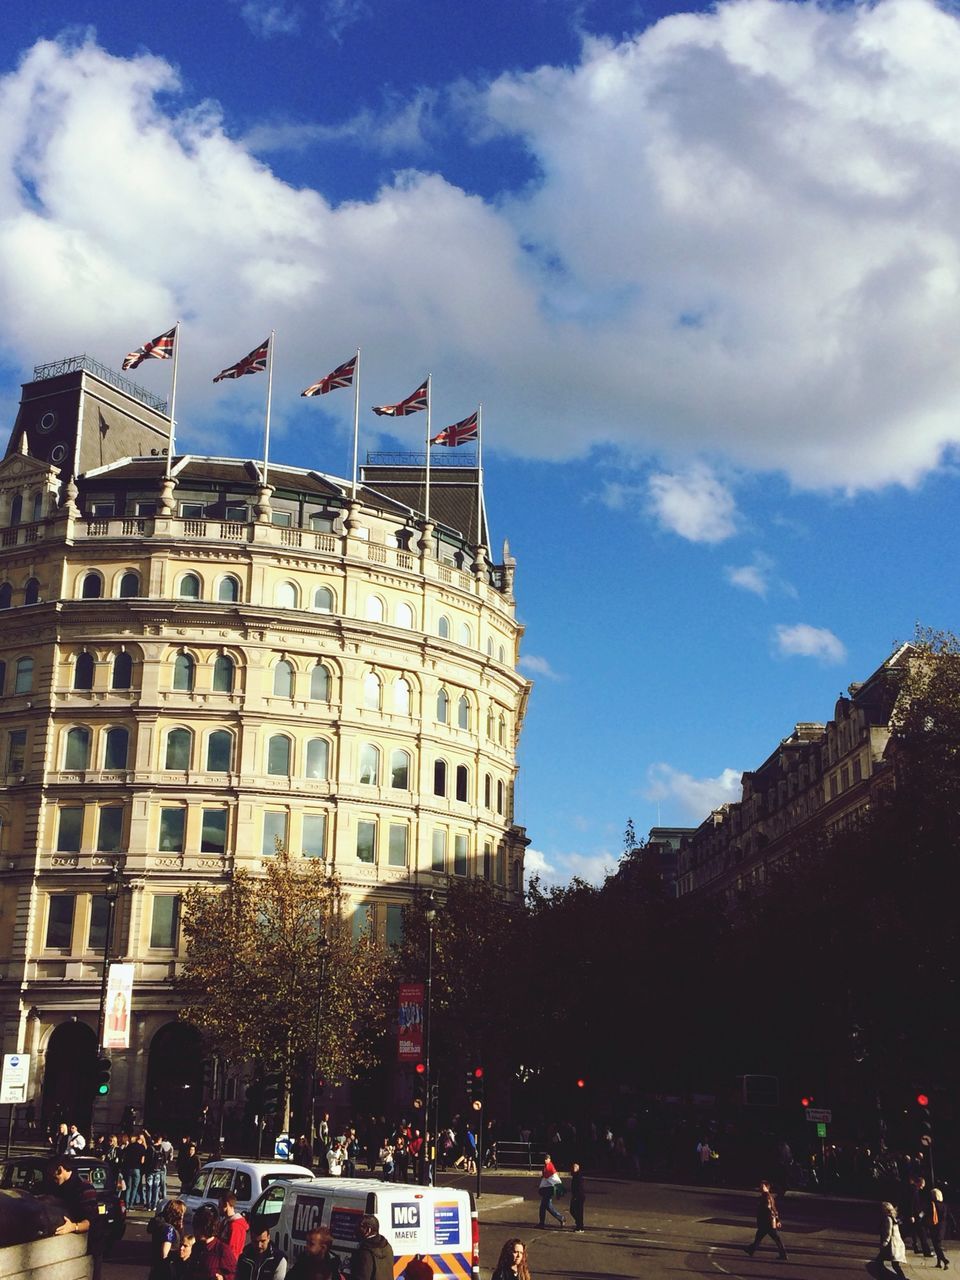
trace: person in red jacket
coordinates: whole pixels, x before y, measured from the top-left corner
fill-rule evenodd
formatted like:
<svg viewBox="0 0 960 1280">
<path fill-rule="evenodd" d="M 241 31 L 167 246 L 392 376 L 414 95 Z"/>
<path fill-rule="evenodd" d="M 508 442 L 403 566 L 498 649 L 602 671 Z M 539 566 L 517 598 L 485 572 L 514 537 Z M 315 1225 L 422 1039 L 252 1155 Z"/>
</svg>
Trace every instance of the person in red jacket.
<svg viewBox="0 0 960 1280">
<path fill-rule="evenodd" d="M 237 1255 L 229 1245 L 217 1238 L 219 1216 L 216 1210 L 208 1206 L 203 1206 L 195 1212 L 193 1224 L 195 1239 L 184 1267 L 184 1280 L 235 1280 L 237 1264 Z"/>
<path fill-rule="evenodd" d="M 217 1196 L 221 1215 L 219 1228 L 217 1232 L 218 1237 L 232 1249 L 238 1259 L 242 1253 L 247 1241 L 248 1224 L 245 1218 L 236 1211 L 236 1193 L 223 1191 Z"/>
</svg>

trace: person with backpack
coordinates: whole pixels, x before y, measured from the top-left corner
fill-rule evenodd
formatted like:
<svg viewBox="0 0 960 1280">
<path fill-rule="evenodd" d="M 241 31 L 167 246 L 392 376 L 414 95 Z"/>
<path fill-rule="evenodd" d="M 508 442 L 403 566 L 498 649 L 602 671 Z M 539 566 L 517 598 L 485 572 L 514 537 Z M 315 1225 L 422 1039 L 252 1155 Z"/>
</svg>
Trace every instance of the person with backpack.
<svg viewBox="0 0 960 1280">
<path fill-rule="evenodd" d="M 146 1150 L 143 1166 L 144 1200 L 147 1211 L 156 1212 L 160 1206 L 161 1170 L 165 1165 L 165 1157 L 158 1138 L 153 1138 Z"/>
</svg>

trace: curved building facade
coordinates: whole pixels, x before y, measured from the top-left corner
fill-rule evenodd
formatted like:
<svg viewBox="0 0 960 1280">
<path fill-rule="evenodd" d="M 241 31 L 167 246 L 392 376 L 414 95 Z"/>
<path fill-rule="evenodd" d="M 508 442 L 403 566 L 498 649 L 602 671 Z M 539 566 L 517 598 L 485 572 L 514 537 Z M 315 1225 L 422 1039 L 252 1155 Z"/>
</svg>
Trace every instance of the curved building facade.
<svg viewBox="0 0 960 1280">
<path fill-rule="evenodd" d="M 506 894 L 522 892 L 524 832 L 514 821 L 516 750 L 530 684 L 516 669 L 521 629 L 516 621 L 511 560 L 491 565 L 477 468 L 431 468 L 431 521 L 422 512 L 426 478 L 421 467 L 367 467 L 358 486 L 321 472 L 221 458 L 164 456 L 169 423 L 145 393 L 83 358 L 38 373 L 28 385 L 0 473 L 0 751 L 6 764 L 0 790 L 0 928 L 5 1052 L 31 1053 L 31 1083 L 25 1101 L 37 1119 L 83 1109 L 93 1069 L 108 925 L 111 959 L 135 966 L 129 1048 L 113 1054 L 111 1093 L 101 1123 L 129 1103 L 169 1125 L 197 1110 L 204 1086 L 198 1045 L 177 1017 L 169 983 L 180 958 L 179 903 L 189 885 L 226 883 L 235 866 L 255 868 L 282 843 L 296 856 L 322 858 L 339 879 L 354 929 L 397 942 L 403 905 L 420 888 L 442 892 L 452 878 L 483 878 Z"/>
</svg>

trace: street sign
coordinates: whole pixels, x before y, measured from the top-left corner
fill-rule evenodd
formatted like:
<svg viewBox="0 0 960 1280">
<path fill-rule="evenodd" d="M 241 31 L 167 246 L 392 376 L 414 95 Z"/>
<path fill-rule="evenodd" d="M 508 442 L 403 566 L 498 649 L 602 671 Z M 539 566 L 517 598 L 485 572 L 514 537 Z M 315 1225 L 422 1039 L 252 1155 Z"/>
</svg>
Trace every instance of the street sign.
<svg viewBox="0 0 960 1280">
<path fill-rule="evenodd" d="M 827 1124 L 832 1123 L 832 1110 L 823 1108 L 818 1108 L 808 1107 L 805 1111 L 806 1121 Z"/>
<path fill-rule="evenodd" d="M 276 1137 L 275 1142 L 275 1159 L 280 1160 L 287 1161 L 291 1160 L 293 1144 L 289 1134 L 281 1134 Z"/>
<path fill-rule="evenodd" d="M 31 1056 L 23 1054 L 8 1054 L 3 1057 L 2 1077 L 0 1077 L 0 1104 L 18 1104 L 26 1101 Z"/>
<path fill-rule="evenodd" d="M 817 1122 L 817 1137 L 823 1139 L 827 1137 L 827 1124 L 822 1122 Z"/>
</svg>

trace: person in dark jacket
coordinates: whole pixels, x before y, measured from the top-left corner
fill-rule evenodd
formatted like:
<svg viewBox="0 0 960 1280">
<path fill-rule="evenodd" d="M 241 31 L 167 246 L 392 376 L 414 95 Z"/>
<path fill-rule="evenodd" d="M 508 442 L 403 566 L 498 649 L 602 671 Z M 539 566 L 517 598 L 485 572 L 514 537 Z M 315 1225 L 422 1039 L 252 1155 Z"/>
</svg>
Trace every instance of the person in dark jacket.
<svg viewBox="0 0 960 1280">
<path fill-rule="evenodd" d="M 351 1280 L 392 1280 L 394 1272 L 394 1255 L 390 1244 L 380 1233 L 379 1220 L 373 1215 L 363 1215 L 359 1225 L 359 1242 L 352 1255 L 350 1272 Z"/>
<path fill-rule="evenodd" d="M 506 1240 L 502 1247 L 498 1262 L 492 1276 L 492 1280 L 531 1280 L 525 1243 L 517 1237 Z"/>
<path fill-rule="evenodd" d="M 193 1142 L 189 1142 L 184 1145 L 176 1160 L 177 1173 L 180 1180 L 182 1193 L 186 1193 L 193 1187 L 197 1180 L 201 1166 L 196 1146 Z"/>
<path fill-rule="evenodd" d="M 296 1259 L 288 1274 L 287 1280 L 341 1280 L 340 1260 L 332 1251 L 333 1236 L 328 1227 L 316 1227 L 307 1232 L 304 1249 Z"/>
<path fill-rule="evenodd" d="M 584 1233 L 584 1222 L 585 1190 L 582 1168 L 579 1162 L 575 1161 L 571 1165 L 570 1200 L 570 1211 L 575 1224 L 575 1233 Z"/>
<path fill-rule="evenodd" d="M 930 1241 L 937 1258 L 937 1268 L 949 1268 L 949 1261 L 944 1253 L 943 1246 L 944 1221 L 947 1211 L 942 1192 L 939 1188 L 931 1187 L 929 1191 L 927 1202 L 927 1212 L 926 1216 Z"/>
<path fill-rule="evenodd" d="M 251 1243 L 244 1248 L 237 1265 L 236 1280 L 286 1280 L 288 1265 L 285 1255 L 272 1243 L 269 1231 L 264 1229 L 253 1236 Z"/>
<path fill-rule="evenodd" d="M 56 1231 L 55 1235 L 72 1234 L 89 1234 L 94 1224 L 98 1222 L 99 1208 L 94 1187 L 82 1180 L 77 1173 L 71 1156 L 53 1156 L 47 1163 L 47 1182 L 51 1195 L 59 1201 L 66 1220 Z"/>
<path fill-rule="evenodd" d="M 786 1260 L 787 1254 L 779 1234 L 781 1224 L 774 1195 L 773 1195 L 770 1182 L 763 1180 L 759 1188 L 760 1194 L 757 1206 L 757 1231 L 752 1245 L 744 1250 L 749 1256 L 753 1255 L 763 1238 L 769 1236 L 777 1248 L 781 1259 Z"/>
<path fill-rule="evenodd" d="M 234 1280 L 237 1266 L 237 1255 L 229 1246 L 217 1237 L 219 1216 L 216 1210 L 209 1206 L 202 1206 L 194 1215 L 193 1224 L 195 1239 L 184 1266 L 182 1274 L 189 1280 Z"/>
</svg>

